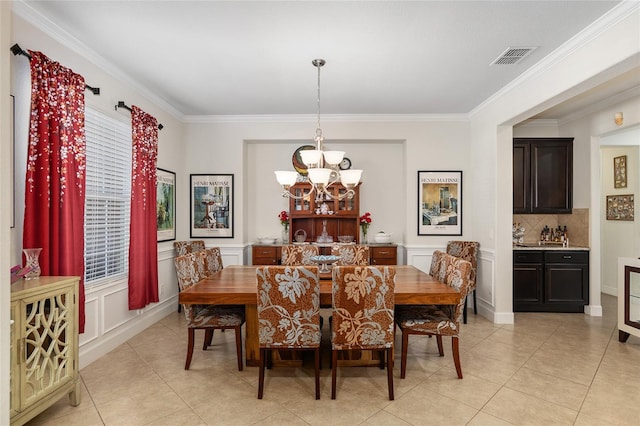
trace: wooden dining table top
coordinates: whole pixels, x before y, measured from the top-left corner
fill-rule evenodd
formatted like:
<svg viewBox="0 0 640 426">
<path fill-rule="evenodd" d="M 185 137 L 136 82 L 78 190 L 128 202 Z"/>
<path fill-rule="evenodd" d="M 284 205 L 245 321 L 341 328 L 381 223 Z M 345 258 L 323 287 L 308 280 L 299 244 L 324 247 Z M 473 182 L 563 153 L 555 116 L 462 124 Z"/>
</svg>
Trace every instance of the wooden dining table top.
<svg viewBox="0 0 640 426">
<path fill-rule="evenodd" d="M 228 304 L 251 305 L 257 304 L 257 287 L 256 270 L 259 266 L 239 265 L 228 266 L 195 284 L 191 287 L 179 293 L 179 302 L 185 304 Z M 396 305 L 418 304 L 457 304 L 461 298 L 457 290 L 437 280 L 426 273 L 413 266 L 407 265 L 395 265 L 396 272 L 394 297 Z M 320 277 L 321 306 L 330 306 L 332 302 L 331 288 L 332 284 L 331 276 L 327 274 Z"/>
</svg>

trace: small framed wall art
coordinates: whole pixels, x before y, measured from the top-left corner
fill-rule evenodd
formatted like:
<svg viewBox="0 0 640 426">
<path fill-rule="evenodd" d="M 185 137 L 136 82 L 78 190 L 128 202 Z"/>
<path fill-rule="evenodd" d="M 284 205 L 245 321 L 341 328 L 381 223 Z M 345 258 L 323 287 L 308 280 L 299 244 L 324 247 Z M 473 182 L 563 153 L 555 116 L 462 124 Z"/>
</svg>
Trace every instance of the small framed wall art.
<svg viewBox="0 0 640 426">
<path fill-rule="evenodd" d="M 623 195 L 612 195 L 606 196 L 606 219 L 609 220 L 630 221 L 634 221 L 634 194 L 627 194 Z"/>
<path fill-rule="evenodd" d="M 462 235 L 462 171 L 418 171 L 418 235 Z"/>
<path fill-rule="evenodd" d="M 234 174 L 190 174 L 190 181 L 190 234 L 191 238 L 233 238 L 234 222 Z"/>
<path fill-rule="evenodd" d="M 627 188 L 627 155 L 621 155 L 623 156 L 614 157 L 613 162 L 614 160 L 614 188 Z"/>
<path fill-rule="evenodd" d="M 157 168 L 157 200 L 156 204 L 157 216 L 157 242 L 176 240 L 176 214 L 175 210 L 176 204 L 176 177 L 175 173 L 161 168 Z"/>
</svg>

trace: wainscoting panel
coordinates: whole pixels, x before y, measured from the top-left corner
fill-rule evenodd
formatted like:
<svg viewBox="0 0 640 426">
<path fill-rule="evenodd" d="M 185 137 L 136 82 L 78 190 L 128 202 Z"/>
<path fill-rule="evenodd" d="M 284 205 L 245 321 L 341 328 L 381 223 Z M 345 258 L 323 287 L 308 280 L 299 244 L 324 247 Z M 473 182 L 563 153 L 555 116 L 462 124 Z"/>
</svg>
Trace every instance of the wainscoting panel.
<svg viewBox="0 0 640 426">
<path fill-rule="evenodd" d="M 93 296 L 85 298 L 85 332 L 79 335 L 79 346 L 93 341 L 100 336 L 99 309 L 100 302 L 98 297 Z"/>
</svg>

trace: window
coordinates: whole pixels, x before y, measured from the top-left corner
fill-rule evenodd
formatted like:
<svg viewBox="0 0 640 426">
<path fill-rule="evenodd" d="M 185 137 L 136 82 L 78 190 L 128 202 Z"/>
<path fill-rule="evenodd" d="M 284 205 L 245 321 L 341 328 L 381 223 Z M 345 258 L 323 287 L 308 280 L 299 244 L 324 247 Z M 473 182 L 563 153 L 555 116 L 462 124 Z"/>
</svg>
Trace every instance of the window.
<svg viewBox="0 0 640 426">
<path fill-rule="evenodd" d="M 128 253 L 129 241 L 132 145 L 130 124 L 124 124 L 101 113 L 87 108 L 85 118 L 86 144 L 86 189 L 85 212 L 85 283 L 88 287 L 127 277 L 128 271 Z"/>
</svg>

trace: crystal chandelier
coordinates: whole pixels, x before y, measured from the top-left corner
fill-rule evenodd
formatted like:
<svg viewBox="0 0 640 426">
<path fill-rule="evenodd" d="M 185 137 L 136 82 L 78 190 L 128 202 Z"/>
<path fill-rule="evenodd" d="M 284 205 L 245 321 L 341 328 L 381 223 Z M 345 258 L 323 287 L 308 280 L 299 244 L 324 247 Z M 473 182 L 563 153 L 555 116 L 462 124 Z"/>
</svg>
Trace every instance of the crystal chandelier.
<svg viewBox="0 0 640 426">
<path fill-rule="evenodd" d="M 311 192 L 302 196 L 296 196 L 289 189 L 299 180 L 299 174 L 294 171 L 275 171 L 277 181 L 283 188 L 282 196 L 297 199 L 304 198 L 315 192 L 315 200 L 326 199 L 336 199 L 352 198 L 355 193 L 354 189 L 360 182 L 362 170 L 340 170 L 339 165 L 344 157 L 345 151 L 323 151 L 323 145 L 324 139 L 320 125 L 320 68 L 325 65 L 325 59 L 316 59 L 311 62 L 318 69 L 317 105 L 318 109 L 316 134 L 314 138 L 316 148 L 312 150 L 301 150 L 300 154 L 302 161 L 307 167 L 309 181 L 311 185 Z M 339 182 L 348 190 L 339 195 L 334 195 L 328 188 Z"/>
</svg>

